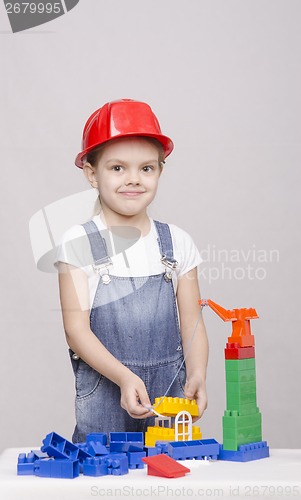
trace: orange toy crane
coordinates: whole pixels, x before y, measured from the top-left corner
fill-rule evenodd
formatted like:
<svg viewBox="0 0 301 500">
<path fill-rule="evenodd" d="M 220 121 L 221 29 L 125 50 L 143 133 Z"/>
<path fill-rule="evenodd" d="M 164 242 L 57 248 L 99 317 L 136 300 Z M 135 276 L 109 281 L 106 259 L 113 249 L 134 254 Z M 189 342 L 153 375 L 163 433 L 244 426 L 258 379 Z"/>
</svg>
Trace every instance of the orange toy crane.
<svg viewBox="0 0 301 500">
<path fill-rule="evenodd" d="M 258 314 L 254 308 L 247 308 L 228 310 L 225 309 L 221 306 L 209 299 L 204 300 L 199 300 L 199 304 L 203 306 L 208 305 L 215 312 L 225 321 L 232 321 L 232 333 L 231 337 L 228 337 L 228 343 L 237 343 L 241 347 L 247 347 L 255 345 L 255 341 L 254 337 L 251 332 L 250 320 L 259 318 Z"/>
</svg>

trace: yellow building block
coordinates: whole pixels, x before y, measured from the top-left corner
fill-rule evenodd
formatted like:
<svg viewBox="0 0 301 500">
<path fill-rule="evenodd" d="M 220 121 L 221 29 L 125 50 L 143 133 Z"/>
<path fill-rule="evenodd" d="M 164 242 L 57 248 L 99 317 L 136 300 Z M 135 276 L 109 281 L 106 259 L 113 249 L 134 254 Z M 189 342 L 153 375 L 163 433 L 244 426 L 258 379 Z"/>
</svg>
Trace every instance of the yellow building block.
<svg viewBox="0 0 301 500">
<path fill-rule="evenodd" d="M 155 402 L 153 406 L 155 411 L 162 415 L 167 416 L 176 416 L 179 412 L 183 411 L 187 411 L 193 416 L 198 416 L 199 414 L 197 405 L 196 400 L 192 399 L 192 400 L 184 398 L 180 398 L 164 397 L 163 399 L 159 397 L 160 398 L 155 398 Z"/>
<path fill-rule="evenodd" d="M 175 441 L 175 431 L 174 427 L 172 428 L 165 428 L 158 426 L 154 426 L 152 427 L 148 427 L 145 436 L 145 445 L 154 447 L 157 440 L 158 441 Z M 202 440 L 202 434 L 199 426 L 192 426 L 192 440 Z M 185 426 L 186 433 L 188 430 L 187 426 Z M 182 426 L 180 426 L 180 432 L 182 432 Z M 180 436 L 179 440 L 182 441 L 182 436 Z"/>
</svg>

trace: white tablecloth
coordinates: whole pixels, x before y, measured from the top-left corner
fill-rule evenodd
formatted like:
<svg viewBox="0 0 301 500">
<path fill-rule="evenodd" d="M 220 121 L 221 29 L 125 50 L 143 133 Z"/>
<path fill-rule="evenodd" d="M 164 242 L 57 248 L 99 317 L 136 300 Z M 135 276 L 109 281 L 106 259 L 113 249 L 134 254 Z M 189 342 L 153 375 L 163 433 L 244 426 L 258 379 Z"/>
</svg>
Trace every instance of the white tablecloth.
<svg viewBox="0 0 301 500">
<path fill-rule="evenodd" d="M 73 479 L 64 479 L 44 478 L 32 476 L 18 476 L 16 472 L 18 454 L 22 452 L 27 453 L 38 446 L 30 448 L 13 448 L 5 450 L 0 457 L 0 500 L 9 500 L 77 500 L 117 498 L 165 499 L 184 498 L 220 498 L 224 499 L 255 498 L 294 499 L 301 498 L 301 450 L 296 449 L 288 450 L 270 450 L 271 457 L 255 461 L 244 463 L 217 461 L 213 462 L 193 461 L 186 461 L 180 462 L 192 470 L 185 477 L 173 479 L 161 478 L 147 475 L 147 468 L 129 471 L 129 474 L 122 476 L 114 476 L 90 477 L 81 475 Z"/>
</svg>

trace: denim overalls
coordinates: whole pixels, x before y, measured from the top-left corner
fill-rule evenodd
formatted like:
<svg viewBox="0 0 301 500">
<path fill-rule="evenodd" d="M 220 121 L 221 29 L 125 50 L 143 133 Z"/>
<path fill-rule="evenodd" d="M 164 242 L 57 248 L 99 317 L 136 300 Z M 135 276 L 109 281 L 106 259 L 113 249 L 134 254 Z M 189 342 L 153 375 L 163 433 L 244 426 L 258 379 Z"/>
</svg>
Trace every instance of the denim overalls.
<svg viewBox="0 0 301 500">
<path fill-rule="evenodd" d="M 90 328 L 107 349 L 120 361 L 144 381 L 151 403 L 158 397 L 163 396 L 175 376 L 175 380 L 170 389 L 168 396 L 184 397 L 184 387 L 186 376 L 184 363 L 177 376 L 176 374 L 183 360 L 183 354 L 176 301 L 172 279 L 172 273 L 177 263 L 173 256 L 173 248 L 169 225 L 154 221 L 158 236 L 158 243 L 163 263 L 166 267 L 165 273 L 143 277 L 121 277 L 109 275 L 107 268 L 111 262 L 107 252 L 106 243 L 94 222 L 90 221 L 83 225 L 88 236 L 94 261 L 94 271 L 101 273 L 90 316 Z M 87 434 L 92 432 L 145 431 L 147 426 L 154 426 L 154 417 L 146 419 L 133 419 L 120 405 L 120 388 L 80 359 L 70 350 L 71 359 L 76 379 L 76 425 L 72 442 L 84 442 Z"/>
</svg>

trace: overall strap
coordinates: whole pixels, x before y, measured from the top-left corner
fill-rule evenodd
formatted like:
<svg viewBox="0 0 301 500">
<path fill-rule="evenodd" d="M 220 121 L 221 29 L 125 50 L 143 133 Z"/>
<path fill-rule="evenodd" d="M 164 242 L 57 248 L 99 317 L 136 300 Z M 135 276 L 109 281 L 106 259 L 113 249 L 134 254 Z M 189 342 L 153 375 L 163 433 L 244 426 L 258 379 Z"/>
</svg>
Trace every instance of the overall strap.
<svg viewBox="0 0 301 500">
<path fill-rule="evenodd" d="M 177 266 L 178 262 L 174 259 L 173 250 L 173 246 L 171 234 L 170 229 L 168 224 L 164 223 L 154 220 L 154 222 L 158 235 L 158 242 L 160 250 L 161 256 L 161 262 L 166 266 L 165 279 L 170 281 L 172 276 L 172 272 L 174 271 Z"/>
<path fill-rule="evenodd" d="M 92 265 L 95 272 L 101 274 L 102 283 L 107 284 L 111 281 L 109 277 L 108 267 L 113 264 L 110 257 L 109 258 L 106 242 L 104 238 L 102 237 L 98 228 L 94 221 L 89 221 L 81 225 L 85 228 L 85 230 L 89 240 L 94 263 Z"/>
</svg>

